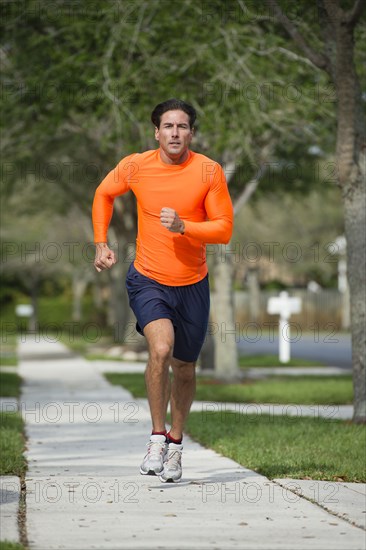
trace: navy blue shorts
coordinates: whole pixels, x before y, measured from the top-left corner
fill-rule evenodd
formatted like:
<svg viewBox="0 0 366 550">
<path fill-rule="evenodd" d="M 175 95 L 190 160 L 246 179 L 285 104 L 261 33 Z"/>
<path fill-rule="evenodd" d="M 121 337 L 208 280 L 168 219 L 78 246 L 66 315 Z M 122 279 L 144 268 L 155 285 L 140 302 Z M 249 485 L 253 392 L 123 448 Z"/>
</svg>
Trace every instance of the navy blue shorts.
<svg viewBox="0 0 366 550">
<path fill-rule="evenodd" d="M 208 324 L 210 301 L 208 275 L 198 283 L 184 286 L 169 286 L 161 284 L 154 280 L 143 275 L 137 271 L 132 263 L 129 268 L 126 279 L 126 286 L 129 297 L 130 306 L 137 318 L 136 329 L 142 335 L 144 327 L 152 321 L 164 318 L 170 319 L 173 323 L 175 334 L 173 357 L 186 362 L 193 362 L 197 360 L 205 338 Z"/>
</svg>

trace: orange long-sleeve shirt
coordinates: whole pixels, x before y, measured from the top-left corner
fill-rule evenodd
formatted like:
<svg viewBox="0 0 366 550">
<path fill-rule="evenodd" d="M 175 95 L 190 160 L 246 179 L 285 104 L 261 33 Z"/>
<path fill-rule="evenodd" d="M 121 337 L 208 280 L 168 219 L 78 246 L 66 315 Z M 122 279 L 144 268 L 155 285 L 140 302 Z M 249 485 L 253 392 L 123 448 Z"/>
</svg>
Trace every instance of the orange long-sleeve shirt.
<svg viewBox="0 0 366 550">
<path fill-rule="evenodd" d="M 93 207 L 94 242 L 107 242 L 107 231 L 112 216 L 114 199 L 130 190 L 134 193 L 137 199 L 138 215 L 138 229 L 135 265 L 136 269 L 144 275 L 168 286 L 180 286 L 196 283 L 203 279 L 207 273 L 205 243 L 228 243 L 232 235 L 233 217 L 233 209 L 224 174 L 220 165 L 203 155 L 190 151 L 187 159 L 183 164 L 173 165 L 162 162 L 158 149 L 125 157 L 105 178 L 96 190 Z M 183 235 L 169 231 L 160 223 L 160 212 L 163 207 L 173 208 L 185 223 L 185 231 Z"/>
</svg>

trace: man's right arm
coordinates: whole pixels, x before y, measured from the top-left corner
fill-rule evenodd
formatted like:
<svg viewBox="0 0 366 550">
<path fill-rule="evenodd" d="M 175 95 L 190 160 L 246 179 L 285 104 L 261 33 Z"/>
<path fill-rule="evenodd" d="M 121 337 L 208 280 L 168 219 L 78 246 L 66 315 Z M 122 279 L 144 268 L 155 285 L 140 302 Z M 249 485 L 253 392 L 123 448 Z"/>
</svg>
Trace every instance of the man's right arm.
<svg viewBox="0 0 366 550">
<path fill-rule="evenodd" d="M 126 156 L 112 171 L 111 170 L 98 187 L 95 193 L 92 211 L 92 218 L 94 234 L 94 241 L 96 245 L 96 255 L 94 264 L 97 271 L 110 268 L 117 261 L 113 251 L 108 248 L 107 239 L 108 228 L 112 217 L 114 200 L 116 197 L 125 193 L 130 189 L 131 176 L 136 172 L 137 164 L 131 160 L 135 155 Z"/>
</svg>

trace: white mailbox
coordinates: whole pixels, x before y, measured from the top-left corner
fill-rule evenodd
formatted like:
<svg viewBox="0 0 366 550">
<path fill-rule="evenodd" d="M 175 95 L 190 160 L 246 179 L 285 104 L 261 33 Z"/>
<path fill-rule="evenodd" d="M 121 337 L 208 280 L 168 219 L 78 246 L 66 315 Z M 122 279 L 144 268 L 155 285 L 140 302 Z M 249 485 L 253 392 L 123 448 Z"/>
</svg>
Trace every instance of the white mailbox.
<svg viewBox="0 0 366 550">
<path fill-rule="evenodd" d="M 20 304 L 16 306 L 15 311 L 17 316 L 22 317 L 31 317 L 33 313 L 33 306 L 30 304 Z"/>
</svg>

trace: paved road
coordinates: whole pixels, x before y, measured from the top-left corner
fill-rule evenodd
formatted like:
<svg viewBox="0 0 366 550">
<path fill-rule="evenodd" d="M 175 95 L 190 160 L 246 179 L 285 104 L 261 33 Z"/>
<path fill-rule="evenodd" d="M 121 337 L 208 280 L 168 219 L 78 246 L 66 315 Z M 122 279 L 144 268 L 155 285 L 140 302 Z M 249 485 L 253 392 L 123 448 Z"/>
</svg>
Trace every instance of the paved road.
<svg viewBox="0 0 366 550">
<path fill-rule="evenodd" d="M 291 356 L 295 358 L 314 360 L 318 361 L 327 365 L 342 367 L 346 369 L 351 369 L 352 365 L 351 354 L 351 339 L 349 334 L 332 334 L 320 333 L 319 335 L 309 334 L 301 335 L 296 338 L 296 334 L 291 334 Z M 278 339 L 276 335 L 271 339 L 268 335 L 263 334 L 261 338 L 256 342 L 251 340 L 247 337 L 242 339 L 239 344 L 240 353 L 244 355 L 278 354 Z"/>
</svg>

